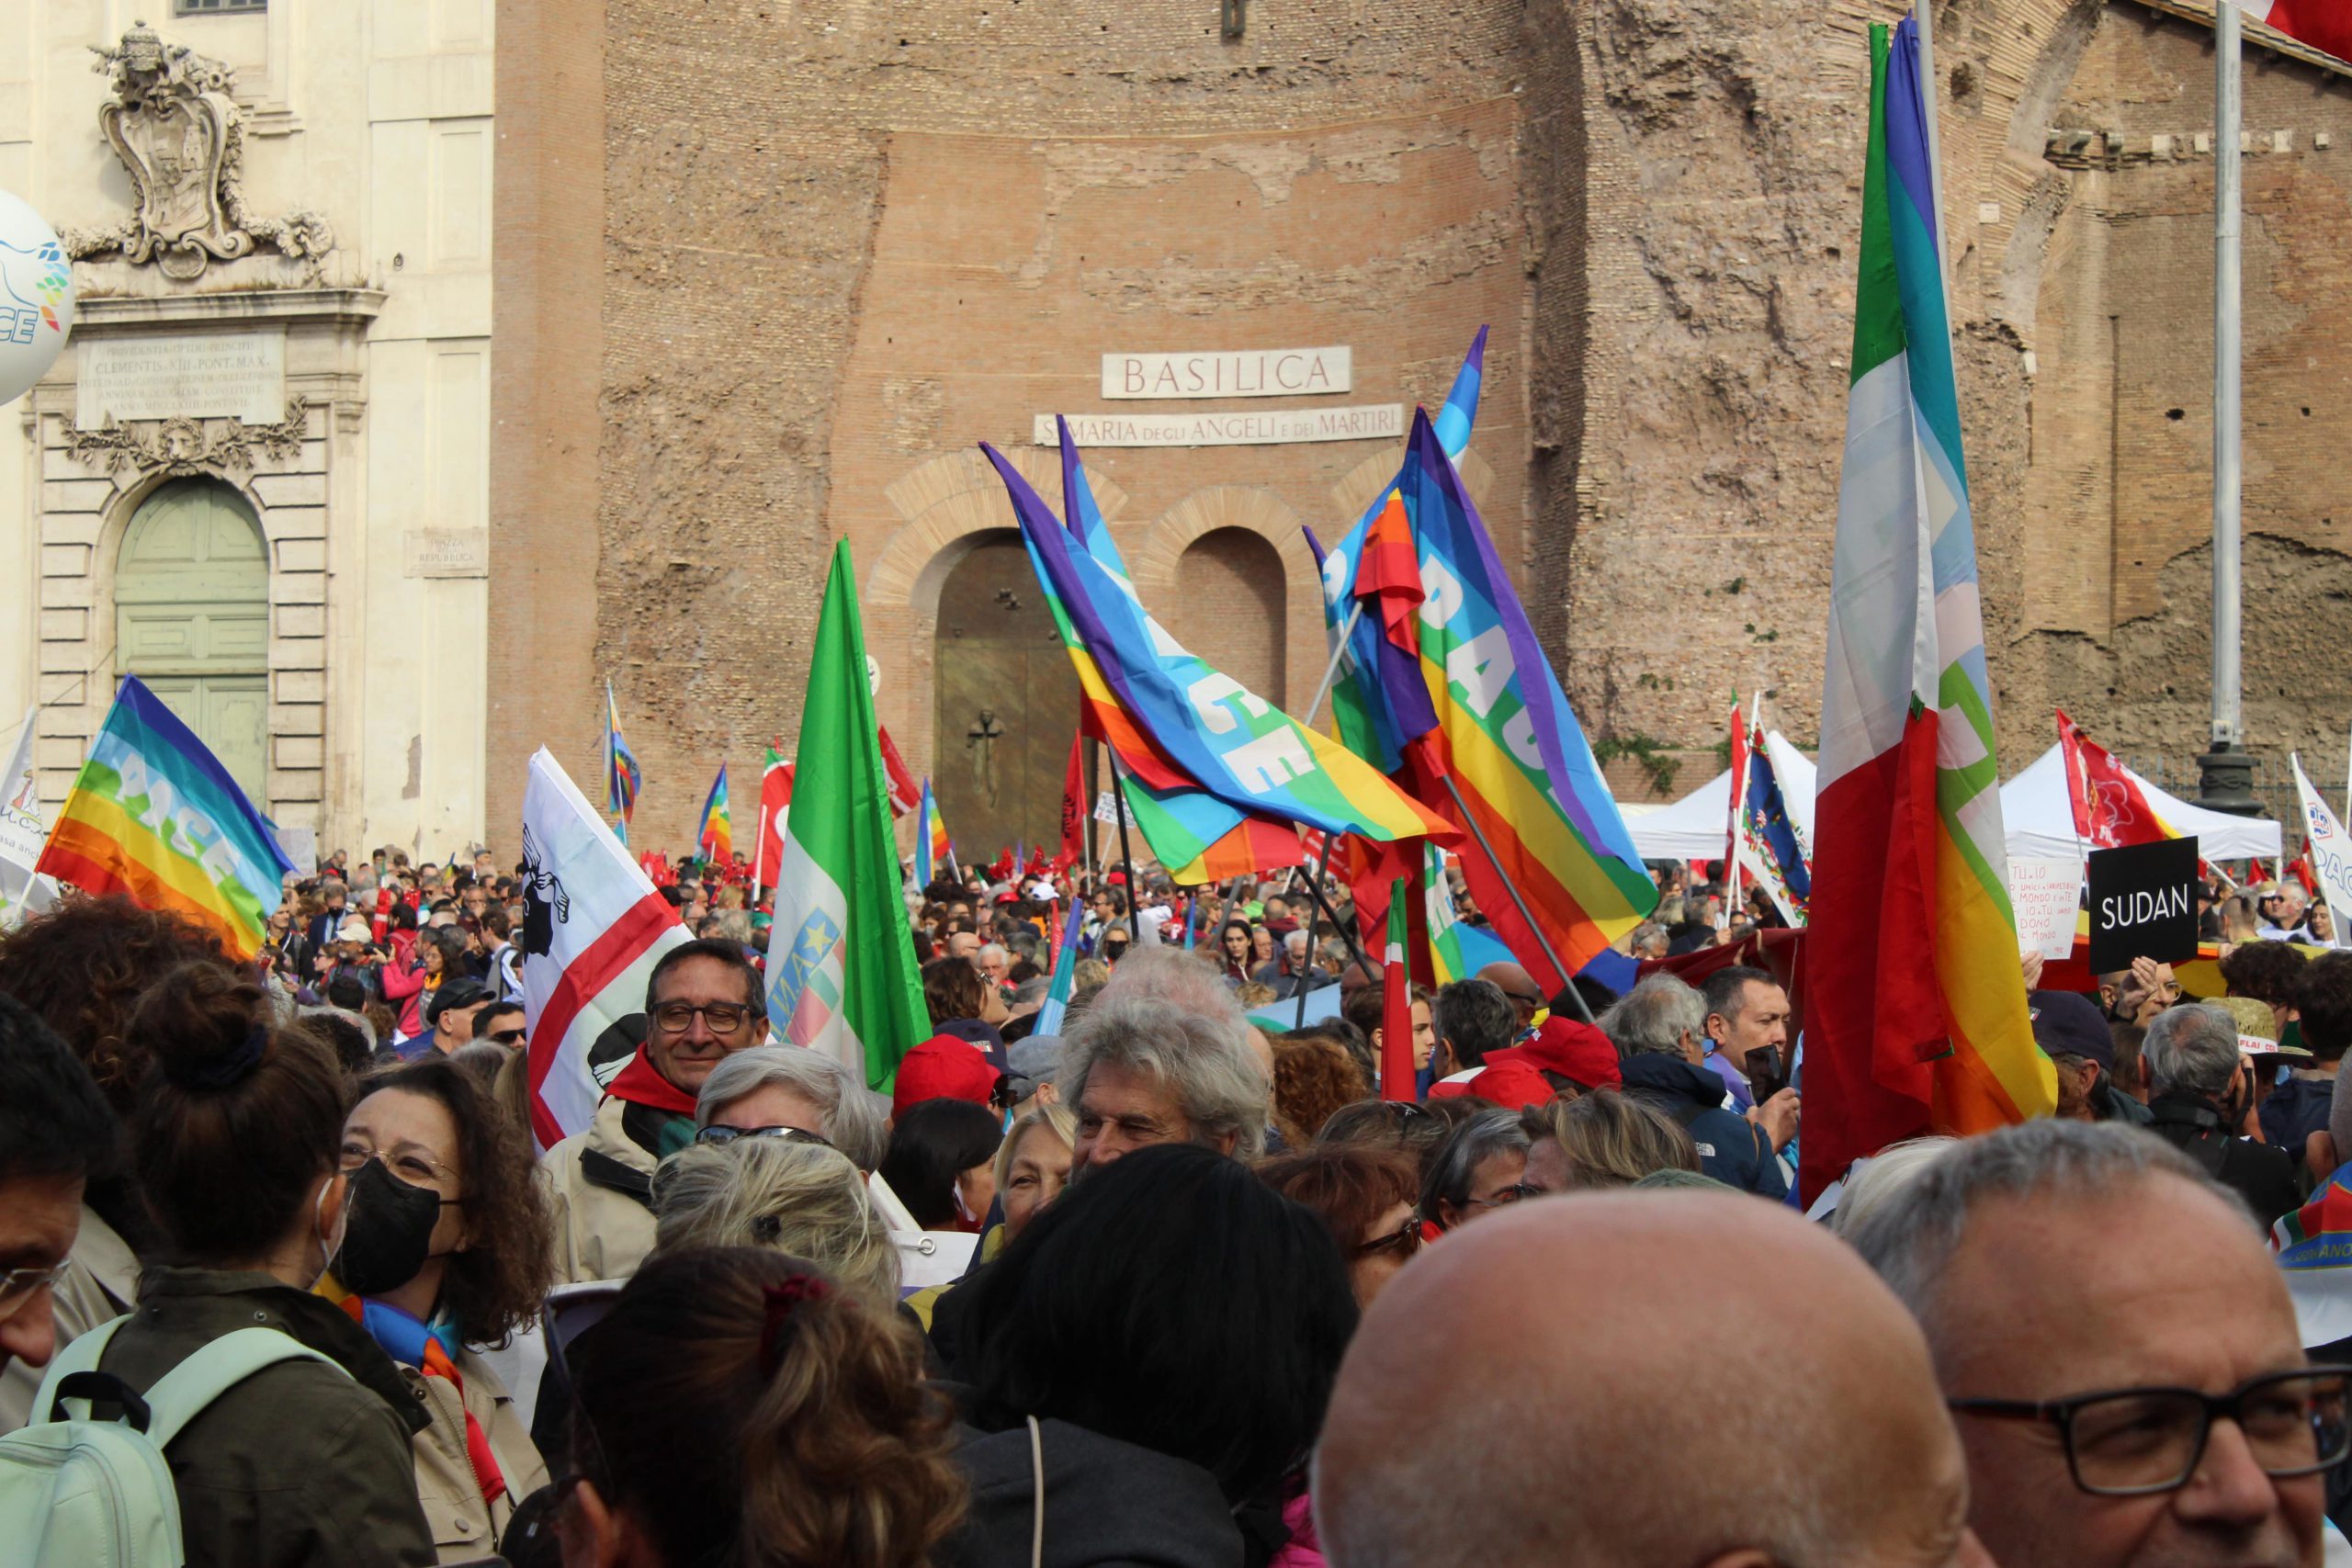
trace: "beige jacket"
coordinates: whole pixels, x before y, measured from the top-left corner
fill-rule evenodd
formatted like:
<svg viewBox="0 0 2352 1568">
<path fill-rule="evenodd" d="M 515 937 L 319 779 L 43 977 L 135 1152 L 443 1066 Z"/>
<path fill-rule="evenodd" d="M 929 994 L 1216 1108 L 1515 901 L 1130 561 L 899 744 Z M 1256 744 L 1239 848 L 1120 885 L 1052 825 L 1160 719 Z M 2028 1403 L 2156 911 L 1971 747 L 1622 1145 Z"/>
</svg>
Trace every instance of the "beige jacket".
<svg viewBox="0 0 2352 1568">
<path fill-rule="evenodd" d="M 419 1497 L 441 1562 L 476 1560 L 492 1554 L 518 1502 L 549 1482 L 549 1473 L 514 1407 L 513 1399 L 485 1359 L 468 1348 L 455 1359 L 465 1388 L 462 1404 L 453 1384 L 404 1366 L 398 1369 L 403 1382 L 431 1416 L 431 1425 L 412 1438 Z M 485 1503 L 467 1450 L 464 1415 L 470 1410 L 490 1441 L 507 1490 L 497 1501 Z"/>
<path fill-rule="evenodd" d="M 629 1278 L 653 1247 L 656 1226 L 650 1205 L 629 1193 L 593 1179 L 582 1164 L 589 1156 L 599 1156 L 649 1182 L 658 1161 L 626 1134 L 621 1122 L 628 1103 L 609 1096 L 601 1102 L 588 1129 L 559 1142 L 544 1157 L 555 1207 L 557 1281 L 564 1283 Z M 613 1165 L 603 1165 L 609 1180 Z M 589 1159 L 592 1168 L 604 1162 Z"/>
<path fill-rule="evenodd" d="M 61 1348 L 85 1332 L 126 1313 L 135 1303 L 139 1262 L 127 1243 L 87 1204 L 81 1207 L 77 1236 L 69 1254 L 67 1272 L 51 1292 L 56 1346 Z M 13 1358 L 0 1373 L 0 1434 L 27 1426 L 44 1370 Z"/>
</svg>

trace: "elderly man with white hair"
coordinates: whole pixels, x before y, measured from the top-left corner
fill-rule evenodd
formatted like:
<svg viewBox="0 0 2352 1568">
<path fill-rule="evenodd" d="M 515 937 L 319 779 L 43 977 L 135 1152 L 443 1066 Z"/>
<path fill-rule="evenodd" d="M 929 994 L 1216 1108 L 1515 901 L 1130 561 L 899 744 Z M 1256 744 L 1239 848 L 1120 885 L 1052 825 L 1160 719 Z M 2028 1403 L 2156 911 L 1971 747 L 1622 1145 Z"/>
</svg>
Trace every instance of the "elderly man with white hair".
<svg viewBox="0 0 2352 1568">
<path fill-rule="evenodd" d="M 2237 1192 L 2266 1227 L 2301 1203 L 2290 1154 L 2255 1138 L 2255 1069 L 2242 1049 L 2237 1023 L 2226 1010 L 2206 1002 L 2167 1008 L 2148 1022 L 2142 1052 L 2152 1085 L 2150 1130 L 2188 1155 L 2206 1174 Z"/>
<path fill-rule="evenodd" d="M 1253 1047 L 1242 1011 L 1211 964 L 1176 949 L 1142 949 L 1125 959 L 1068 1037 L 1056 1089 L 1078 1121 L 1071 1177 L 1141 1147 L 1165 1143 L 1193 1142 L 1239 1158 L 1254 1158 L 1263 1148 L 1271 1100 L 1271 1077 L 1263 1057 Z"/>
</svg>

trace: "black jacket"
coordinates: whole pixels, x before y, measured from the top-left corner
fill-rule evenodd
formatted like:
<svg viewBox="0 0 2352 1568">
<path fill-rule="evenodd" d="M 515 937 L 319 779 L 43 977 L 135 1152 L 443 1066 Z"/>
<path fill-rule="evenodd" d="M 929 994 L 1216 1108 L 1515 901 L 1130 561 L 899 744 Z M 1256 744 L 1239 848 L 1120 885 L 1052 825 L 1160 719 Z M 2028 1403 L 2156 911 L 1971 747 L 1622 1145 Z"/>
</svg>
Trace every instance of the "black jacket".
<svg viewBox="0 0 2352 1568">
<path fill-rule="evenodd" d="M 1244 1537 L 1216 1480 L 1204 1470 L 1184 1461 L 1050 1418 L 1038 1424 L 1044 1461 L 1044 1562 L 1047 1568 L 1091 1568 L 1109 1564 L 1149 1565 L 1153 1568 L 1239 1568 L 1245 1560 Z M 957 1461 L 972 1485 L 967 1523 L 937 1556 L 942 1568 L 1026 1568 L 1032 1560 L 1037 1474 L 1027 1425 L 995 1434 L 961 1427 Z"/>
<path fill-rule="evenodd" d="M 2301 1168 L 2306 1140 L 2311 1133 L 2329 1128 L 2335 1078 L 2290 1075 L 2286 1082 L 2278 1086 L 2261 1106 L 2259 1119 L 2267 1142 L 2286 1153 L 2298 1168 Z"/>
<path fill-rule="evenodd" d="M 2291 1160 L 2285 1150 L 2227 1132 L 2219 1111 L 2202 1096 L 2169 1090 L 2151 1099 L 2151 1131 L 2184 1151 L 2217 1180 L 2240 1193 L 2266 1230 L 2284 1214 L 2301 1206 L 2301 1198 Z"/>
<path fill-rule="evenodd" d="M 1725 1092 L 1724 1080 L 1713 1071 L 1673 1055 L 1644 1052 L 1625 1058 L 1622 1068 L 1623 1091 L 1675 1118 L 1698 1144 L 1703 1174 L 1726 1184 L 1776 1201 L 1787 1198 L 1786 1177 L 1762 1130 L 1739 1114 L 1721 1108 Z"/>
</svg>

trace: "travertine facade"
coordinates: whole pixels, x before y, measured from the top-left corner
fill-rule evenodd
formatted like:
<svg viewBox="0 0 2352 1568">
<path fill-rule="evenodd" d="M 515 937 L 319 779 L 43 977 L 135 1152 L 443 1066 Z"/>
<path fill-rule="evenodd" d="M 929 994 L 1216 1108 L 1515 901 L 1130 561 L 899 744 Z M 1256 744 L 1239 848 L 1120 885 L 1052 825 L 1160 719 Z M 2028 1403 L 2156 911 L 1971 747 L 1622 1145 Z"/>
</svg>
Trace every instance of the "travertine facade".
<svg viewBox="0 0 2352 1568">
<path fill-rule="evenodd" d="M 1778 722 L 1802 740 L 1815 723 L 1843 409 L 1870 23 L 1895 6 L 1722 0 L 1253 8 L 1229 39 L 1216 4 L 678 6 L 605 0 L 592 38 L 582 8 L 505 0 L 500 64 L 566 97 L 508 132 L 510 228 L 560 254 L 540 281 L 501 272 L 502 320 L 536 312 L 540 351 L 595 363 L 596 407 L 565 377 L 502 384 L 492 592 L 562 607 L 502 627 L 547 676 L 503 707 L 492 738 L 493 821 L 512 817 L 523 754 L 541 739 L 590 764 L 598 682 L 611 677 L 650 782 L 641 810 L 653 840 L 681 839 L 714 766 L 792 730 L 825 547 L 845 532 L 855 548 L 883 714 L 918 769 L 970 773 L 978 742 L 935 663 L 973 630 L 942 627 L 941 588 L 971 551 L 1000 548 L 1011 517 L 972 445 L 986 438 L 1045 479 L 1034 413 L 1097 410 L 1101 353 L 1348 344 L 1357 372 L 1347 403 L 1434 400 L 1479 322 L 1496 332 L 1477 442 L 1478 494 L 1595 739 L 1707 764 L 1733 691 L 1766 690 Z M 1946 162 L 1964 405 L 2006 750 L 2015 767 L 2041 749 L 2057 700 L 2132 756 L 2185 763 L 2203 734 L 2209 252 L 2211 57 L 2191 0 L 1964 0 L 1941 11 Z M 2348 355 L 2322 302 L 2339 291 L 2352 84 L 2324 63 L 2248 44 L 2248 739 L 2267 756 L 2339 728 L 2352 681 L 2324 652 L 2351 565 L 2326 485 Z M 1322 664 L 1303 524 L 1335 529 L 1382 477 L 1393 446 L 1331 444 L 1095 452 L 1112 525 L 1161 617 L 1303 705 Z M 542 506 L 530 486 L 560 449 L 571 489 Z M 1021 715 L 1047 753 L 1067 743 L 1069 715 Z M 1628 794 L 1652 783 L 1631 758 L 1612 769 Z"/>
</svg>

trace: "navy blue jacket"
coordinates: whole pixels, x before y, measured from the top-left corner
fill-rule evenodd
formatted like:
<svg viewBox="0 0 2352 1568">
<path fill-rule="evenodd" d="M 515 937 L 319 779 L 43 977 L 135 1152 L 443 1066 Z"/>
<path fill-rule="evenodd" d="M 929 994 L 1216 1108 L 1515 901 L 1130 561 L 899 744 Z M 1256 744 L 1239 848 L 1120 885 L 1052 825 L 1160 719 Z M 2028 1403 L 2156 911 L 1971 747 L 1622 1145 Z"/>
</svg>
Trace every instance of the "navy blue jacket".
<svg viewBox="0 0 2352 1568">
<path fill-rule="evenodd" d="M 2335 1079 L 2326 1077 L 2306 1077 L 2290 1075 L 2286 1082 L 2276 1087 L 2259 1109 L 2259 1122 L 2267 1143 L 2287 1152 L 2299 1169 L 2302 1167 L 2306 1137 L 2312 1133 L 2329 1128 Z"/>
<path fill-rule="evenodd" d="M 1707 1068 L 1665 1054 L 1646 1053 L 1628 1056 L 1623 1064 L 1623 1091 L 1675 1118 L 1698 1144 L 1703 1174 L 1727 1185 L 1780 1201 L 1787 1197 L 1787 1186 L 1782 1168 L 1762 1130 L 1736 1112 L 1721 1109 L 1725 1091 L 1724 1080 Z"/>
</svg>

